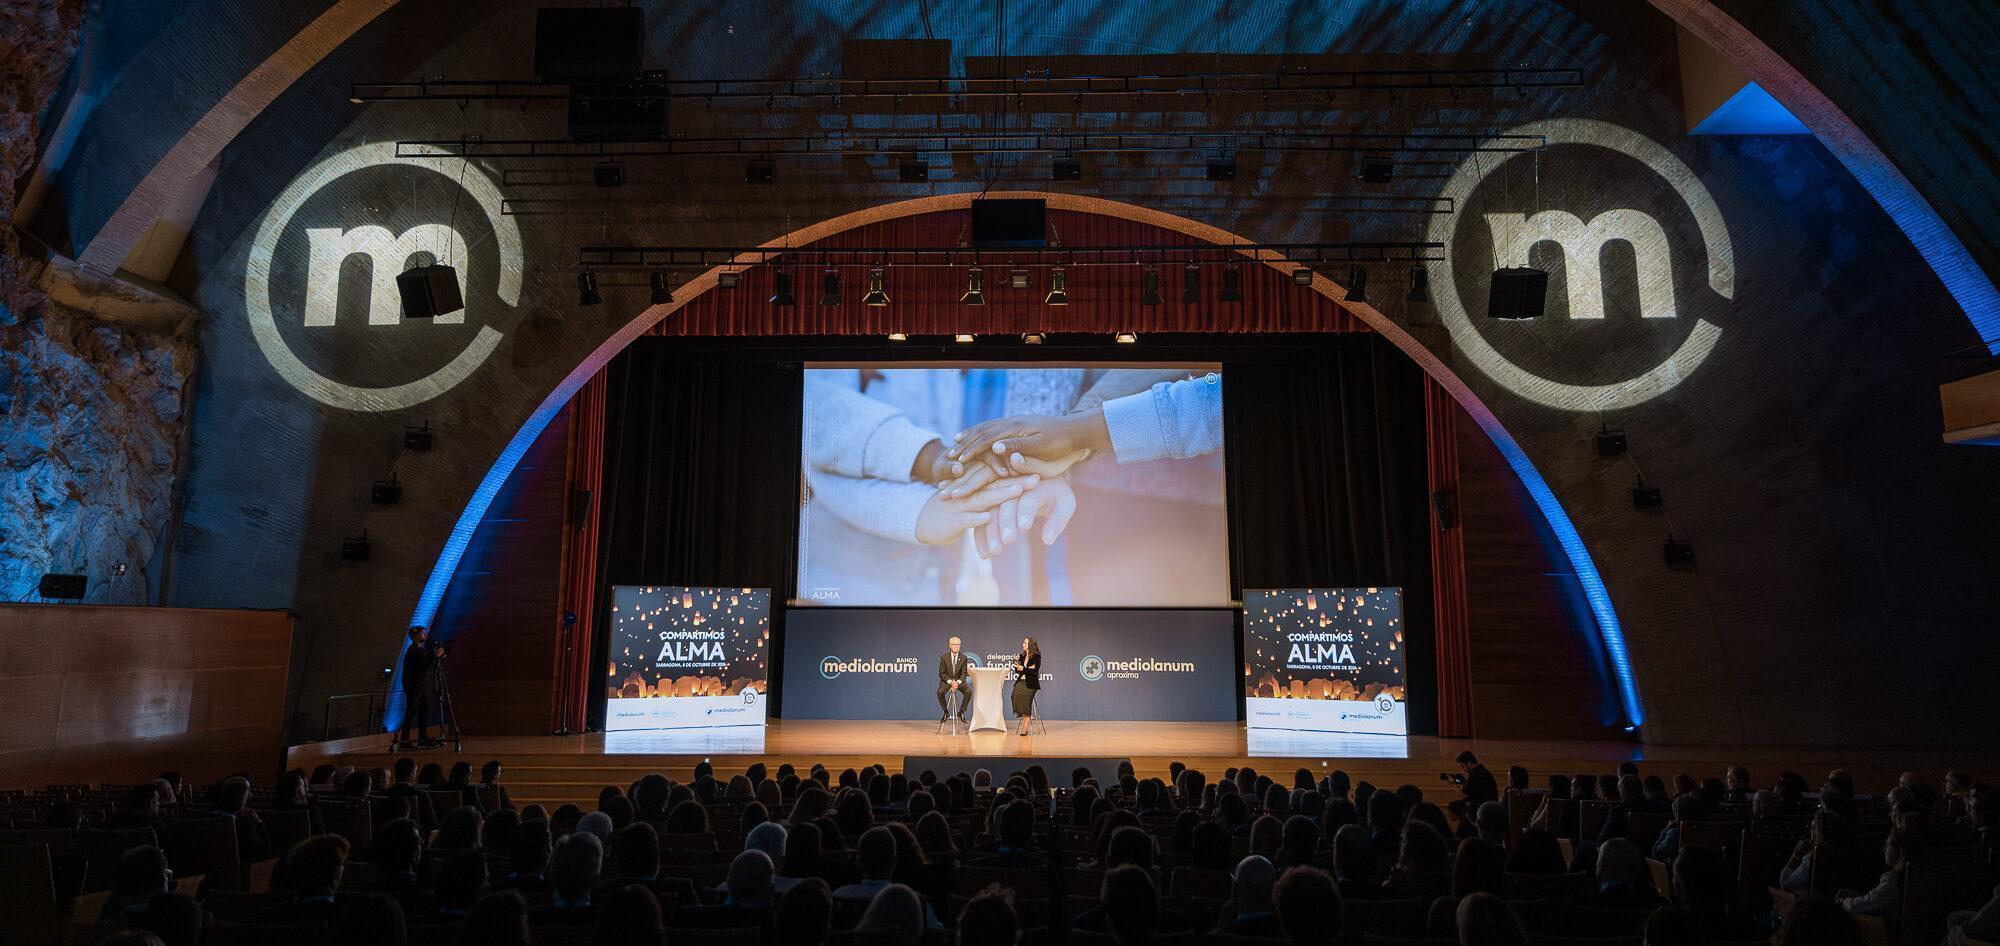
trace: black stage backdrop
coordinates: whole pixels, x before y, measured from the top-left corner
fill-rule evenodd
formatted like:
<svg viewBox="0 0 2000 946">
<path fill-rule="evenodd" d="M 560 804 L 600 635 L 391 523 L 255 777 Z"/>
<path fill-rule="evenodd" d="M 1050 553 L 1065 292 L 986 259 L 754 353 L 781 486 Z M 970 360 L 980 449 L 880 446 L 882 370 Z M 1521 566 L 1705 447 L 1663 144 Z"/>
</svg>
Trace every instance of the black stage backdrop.
<svg viewBox="0 0 2000 946">
<path fill-rule="evenodd" d="M 777 339 L 641 338 L 609 365 L 604 479 L 596 494 L 602 506 L 600 595 L 593 666 L 605 667 L 610 584 L 766 587 L 773 589 L 773 689 L 782 715 L 786 601 L 794 597 L 803 362 L 816 360 L 1221 361 L 1225 364 L 1225 432 L 1233 594 L 1249 588 L 1401 585 L 1405 590 L 1412 733 L 1435 732 L 1435 710 L 1422 371 L 1375 335 L 1290 335 L 1259 336 L 1147 336 L 1144 345 L 1064 344 L 1060 335 L 1038 349 L 903 345 L 851 339 Z M 601 727 L 603 704 L 598 686 L 590 724 Z"/>
</svg>

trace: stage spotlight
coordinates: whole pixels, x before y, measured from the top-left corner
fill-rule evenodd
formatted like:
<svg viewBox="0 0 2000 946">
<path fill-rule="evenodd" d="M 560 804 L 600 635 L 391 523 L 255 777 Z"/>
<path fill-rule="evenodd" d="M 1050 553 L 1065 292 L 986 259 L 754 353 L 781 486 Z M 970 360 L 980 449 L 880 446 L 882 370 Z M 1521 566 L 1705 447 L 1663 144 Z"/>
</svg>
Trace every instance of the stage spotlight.
<svg viewBox="0 0 2000 946">
<path fill-rule="evenodd" d="M 751 160 L 745 163 L 744 174 L 745 182 L 752 184 L 769 184 L 774 182 L 775 176 L 775 163 L 768 160 Z"/>
<path fill-rule="evenodd" d="M 885 273 L 882 268 L 877 267 L 870 270 L 869 279 L 869 286 L 862 299 L 864 305 L 872 307 L 887 307 L 890 303 L 890 299 L 886 293 L 885 286 Z"/>
<path fill-rule="evenodd" d="M 1045 304 L 1051 306 L 1067 306 L 1068 302 L 1066 291 L 1065 270 L 1061 267 L 1057 267 L 1052 271 L 1051 280 L 1051 288 L 1045 298 Z"/>
<path fill-rule="evenodd" d="M 1293 284 L 1300 286 L 1309 286 L 1313 284 L 1314 272 L 1311 268 L 1304 266 L 1298 266 L 1293 270 L 1291 275 Z"/>
<path fill-rule="evenodd" d="M 1011 271 L 1008 278 L 1009 288 L 1016 290 L 1025 290 L 1031 288 L 1031 275 L 1027 270 L 1018 268 Z"/>
<path fill-rule="evenodd" d="M 957 343 L 964 344 L 970 344 L 975 340 L 975 336 L 971 334 L 961 333 L 955 335 L 954 339 Z"/>
<path fill-rule="evenodd" d="M 596 187 L 603 188 L 614 188 L 622 186 L 624 182 L 624 166 L 622 162 L 614 161 L 604 161 L 596 164 L 593 169 L 593 180 Z"/>
<path fill-rule="evenodd" d="M 1364 303 L 1368 301 L 1366 292 L 1367 284 L 1367 272 L 1364 268 L 1357 265 L 1350 268 L 1346 299 L 1351 302 Z"/>
<path fill-rule="evenodd" d="M 402 497 L 402 489 L 400 483 L 392 472 L 390 479 L 373 481 L 371 488 L 371 502 L 380 505 L 391 505 L 398 504 Z"/>
<path fill-rule="evenodd" d="M 836 270 L 828 269 L 823 276 L 823 290 L 821 304 L 825 306 L 839 306 L 841 302 L 841 277 Z"/>
<path fill-rule="evenodd" d="M 586 307 L 601 304 L 603 300 L 598 290 L 594 273 L 590 267 L 586 266 L 579 271 L 577 279 L 578 293 L 578 305 Z"/>
<path fill-rule="evenodd" d="M 930 165 L 920 158 L 907 158 L 900 161 L 898 167 L 900 181 L 907 183 L 927 182 L 929 178 Z"/>
<path fill-rule="evenodd" d="M 900 332 L 892 332 L 887 335 L 888 341 L 897 342 L 903 342 L 908 340 L 908 334 Z"/>
<path fill-rule="evenodd" d="M 1493 273 L 1489 291 L 1487 317 L 1502 320 L 1530 320 L 1540 317 L 1543 313 L 1548 281 L 1548 272 L 1524 267 L 1498 269 Z"/>
<path fill-rule="evenodd" d="M 1242 277 L 1240 272 L 1235 266 L 1224 270 L 1222 274 L 1222 283 L 1218 298 L 1220 302 L 1231 303 L 1239 303 L 1243 301 L 1241 286 Z"/>
<path fill-rule="evenodd" d="M 1051 177 L 1052 181 L 1067 182 L 1081 181 L 1082 176 L 1082 165 L 1081 160 L 1073 156 L 1060 156 L 1053 159 L 1051 170 Z"/>
<path fill-rule="evenodd" d="M 1406 301 L 1414 303 L 1427 303 L 1431 301 L 1429 291 L 1427 270 L 1421 265 L 1412 269 L 1410 287 L 1406 296 Z"/>
<path fill-rule="evenodd" d="M 1122 344 L 1133 344 L 1137 342 L 1137 337 L 1136 333 L 1128 332 L 1120 332 L 1115 334 L 1115 342 Z"/>
<path fill-rule="evenodd" d="M 1595 436 L 1595 446 L 1599 455 L 1605 457 L 1615 457 L 1624 454 L 1628 448 L 1627 434 L 1621 429 L 1614 429 L 1604 426 Z"/>
<path fill-rule="evenodd" d="M 1237 176 L 1237 164 L 1235 155 L 1228 155 L 1208 157 L 1206 164 L 1206 178 L 1211 181 L 1234 181 Z"/>
<path fill-rule="evenodd" d="M 985 302 L 983 291 L 983 271 L 976 267 L 969 270 L 967 288 L 961 297 L 962 304 L 970 306 L 983 306 Z"/>
<path fill-rule="evenodd" d="M 427 422 L 421 426 L 414 427 L 406 426 L 404 436 L 404 449 L 414 452 L 426 452 L 432 449 L 434 442 L 434 435 Z"/>
<path fill-rule="evenodd" d="M 741 274 L 734 270 L 725 270 L 718 274 L 717 284 L 718 288 L 737 288 L 740 283 Z"/>
<path fill-rule="evenodd" d="M 769 304 L 781 306 L 793 306 L 797 304 L 793 291 L 793 278 L 790 273 L 781 270 L 776 273 L 774 281 L 774 293 L 768 300 Z"/>
<path fill-rule="evenodd" d="M 1043 333 L 1033 332 L 1023 334 L 1022 339 L 1024 344 L 1033 345 L 1039 345 L 1043 343 L 1044 339 Z"/>
<path fill-rule="evenodd" d="M 1201 302 L 1200 279 L 1200 268 L 1191 262 L 1183 270 L 1183 302 L 1187 304 L 1195 304 Z"/>
<path fill-rule="evenodd" d="M 668 304 L 674 301 L 671 286 L 671 278 L 667 271 L 661 268 L 655 267 L 649 272 L 649 281 L 651 304 L 658 305 Z"/>
<path fill-rule="evenodd" d="M 1364 157 L 1361 163 L 1361 177 L 1364 183 L 1373 184 L 1386 184 L 1392 180 L 1394 173 L 1394 166 L 1392 160 L 1387 157 Z"/>
<path fill-rule="evenodd" d="M 1632 488 L 1632 500 L 1635 508 L 1646 509 L 1656 509 L 1663 507 L 1663 493 L 1660 487 L 1647 485 L 1641 480 Z"/>
<path fill-rule="evenodd" d="M 1677 540 L 1670 534 L 1665 541 L 1663 552 L 1665 563 L 1670 566 L 1693 566 L 1695 562 L 1695 552 L 1691 543 Z"/>
<path fill-rule="evenodd" d="M 1142 276 L 1142 305 L 1155 306 L 1162 304 L 1163 300 L 1159 290 L 1159 278 L 1156 268 L 1148 265 L 1144 270 Z"/>
<path fill-rule="evenodd" d="M 368 561 L 371 551 L 371 543 L 365 528 L 360 536 L 342 539 L 341 556 L 344 561 L 355 562 Z"/>
</svg>

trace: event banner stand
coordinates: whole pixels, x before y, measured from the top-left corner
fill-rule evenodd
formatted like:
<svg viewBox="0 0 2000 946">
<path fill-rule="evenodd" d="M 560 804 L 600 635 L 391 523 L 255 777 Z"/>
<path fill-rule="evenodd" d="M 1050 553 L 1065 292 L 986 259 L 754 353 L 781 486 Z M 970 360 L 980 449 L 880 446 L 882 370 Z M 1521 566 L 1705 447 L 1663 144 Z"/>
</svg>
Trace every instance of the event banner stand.
<svg viewBox="0 0 2000 946">
<path fill-rule="evenodd" d="M 1285 729 L 1407 736 L 1405 654 L 1401 588 L 1363 588 L 1244 590 L 1243 641 L 1246 725 L 1251 729 Z"/>
<path fill-rule="evenodd" d="M 614 585 L 605 725 L 606 732 L 724 726 L 761 726 L 765 724 L 769 674 L 771 595 L 770 589 Z"/>
</svg>

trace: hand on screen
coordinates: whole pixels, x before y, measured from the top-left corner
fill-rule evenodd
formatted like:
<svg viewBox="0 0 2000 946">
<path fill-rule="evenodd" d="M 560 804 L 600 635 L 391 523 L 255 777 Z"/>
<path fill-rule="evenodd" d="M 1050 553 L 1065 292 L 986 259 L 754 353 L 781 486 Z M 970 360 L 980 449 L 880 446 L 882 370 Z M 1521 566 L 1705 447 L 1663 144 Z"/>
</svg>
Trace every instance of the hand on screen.
<svg viewBox="0 0 2000 946">
<path fill-rule="evenodd" d="M 988 462 L 972 462 L 957 475 L 940 485 L 947 498 L 957 498 L 971 494 L 1002 477 L 1031 474 L 1046 478 L 1061 476 L 1076 464 L 1089 457 L 1093 451 L 1082 449 L 1055 459 L 1046 460 L 1015 453 L 1008 459 L 1006 468 L 999 467 L 997 456 Z"/>
<path fill-rule="evenodd" d="M 1079 450 L 1108 448 L 1110 443 L 1101 408 L 1075 414 L 1058 416 L 1038 415 L 1017 415 L 983 422 L 958 434 L 945 455 L 956 460 L 982 459 L 1019 453 L 1026 457 L 1044 460 L 1055 460 Z"/>
<path fill-rule="evenodd" d="M 1040 532 L 1040 541 L 1046 546 L 1051 545 L 1063 534 L 1078 507 L 1074 491 L 1066 480 L 1058 478 L 1045 479 L 1024 493 L 1019 499 L 1003 502 L 992 519 L 981 526 L 975 536 L 975 547 L 982 557 L 991 557 L 1029 533 L 1038 519 L 1045 519 Z"/>
<path fill-rule="evenodd" d="M 1005 478 L 962 498 L 952 499 L 941 493 L 932 494 L 919 512 L 916 527 L 916 536 L 923 544 L 940 545 L 951 542 L 967 530 L 986 524 L 992 520 L 1002 504 L 1016 499 L 1039 484 L 1041 479 L 1036 476 Z"/>
</svg>

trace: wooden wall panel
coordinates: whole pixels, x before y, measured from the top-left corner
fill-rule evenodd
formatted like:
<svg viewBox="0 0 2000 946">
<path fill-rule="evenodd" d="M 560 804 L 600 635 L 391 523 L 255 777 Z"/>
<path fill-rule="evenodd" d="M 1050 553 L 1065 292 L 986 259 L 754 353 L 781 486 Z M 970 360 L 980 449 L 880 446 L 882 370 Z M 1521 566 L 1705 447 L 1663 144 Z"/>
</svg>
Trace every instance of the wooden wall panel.
<svg viewBox="0 0 2000 946">
<path fill-rule="evenodd" d="M 1600 739 L 1619 735 L 1610 723 L 1613 698 L 1600 671 L 1602 655 L 1576 577 L 1526 491 L 1493 444 L 1462 409 L 1457 411 L 1460 474 L 1459 493 L 1469 631 L 1473 735 L 1479 738 Z"/>
<path fill-rule="evenodd" d="M 133 782 L 171 767 L 200 782 L 241 770 L 266 780 L 282 759 L 287 672 L 294 622 L 289 612 L 271 611 L 0 604 L 0 769 L 0 788 L 37 787 L 53 782 Z"/>
</svg>

